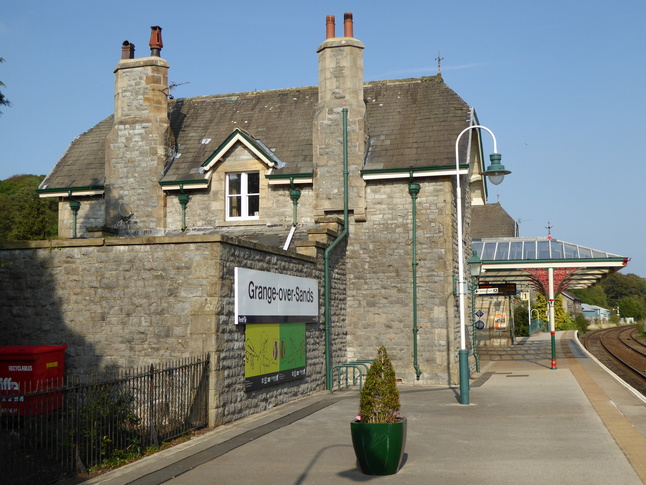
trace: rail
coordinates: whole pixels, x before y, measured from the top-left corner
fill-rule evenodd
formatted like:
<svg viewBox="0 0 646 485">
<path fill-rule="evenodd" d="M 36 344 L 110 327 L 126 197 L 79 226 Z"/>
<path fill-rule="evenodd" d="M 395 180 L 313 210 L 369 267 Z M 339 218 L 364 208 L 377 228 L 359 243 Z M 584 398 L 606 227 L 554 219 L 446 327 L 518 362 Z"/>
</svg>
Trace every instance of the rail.
<svg viewBox="0 0 646 485">
<path fill-rule="evenodd" d="M 350 387 L 350 381 L 349 374 L 352 369 L 352 385 L 356 385 L 358 379 L 359 385 L 359 389 L 361 390 L 363 386 L 363 379 L 367 374 L 372 360 L 366 360 L 361 359 L 339 364 L 332 367 L 332 384 L 330 392 L 334 392 L 334 378 L 336 374 L 337 391 L 342 389 L 342 375 L 345 374 L 345 388 Z"/>
<path fill-rule="evenodd" d="M 616 327 L 609 329 L 599 330 L 586 335 L 583 339 L 584 346 L 601 362 L 640 393 L 646 395 L 646 359 L 646 353 L 642 344 L 633 338 L 635 325 L 628 327 Z M 627 332 L 632 335 L 626 337 L 621 335 Z"/>
</svg>

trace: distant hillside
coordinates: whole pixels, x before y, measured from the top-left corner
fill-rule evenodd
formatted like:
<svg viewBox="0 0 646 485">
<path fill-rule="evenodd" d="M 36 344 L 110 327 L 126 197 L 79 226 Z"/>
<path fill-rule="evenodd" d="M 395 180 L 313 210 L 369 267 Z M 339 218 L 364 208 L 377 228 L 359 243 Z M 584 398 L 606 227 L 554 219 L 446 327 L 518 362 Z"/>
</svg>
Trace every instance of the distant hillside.
<svg viewBox="0 0 646 485">
<path fill-rule="evenodd" d="M 40 199 L 35 191 L 45 176 L 29 175 L 16 175 L 0 182 L 0 237 L 0 241 L 35 240 L 49 239 L 57 237 L 57 199 Z"/>
</svg>

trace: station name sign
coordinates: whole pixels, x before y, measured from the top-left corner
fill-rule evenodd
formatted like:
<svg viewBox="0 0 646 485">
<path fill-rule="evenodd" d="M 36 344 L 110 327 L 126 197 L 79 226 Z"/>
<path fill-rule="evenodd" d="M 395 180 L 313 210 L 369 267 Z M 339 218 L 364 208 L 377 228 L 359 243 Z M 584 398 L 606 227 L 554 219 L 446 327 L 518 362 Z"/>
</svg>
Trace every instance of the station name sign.
<svg viewBox="0 0 646 485">
<path fill-rule="evenodd" d="M 267 323 L 288 323 L 292 322 L 307 323 L 315 323 L 318 319 L 318 305 L 319 301 L 317 280 L 287 275 L 246 269 L 237 267 L 235 271 L 235 323 L 240 324 Z"/>
<path fill-rule="evenodd" d="M 479 283 L 477 291 L 476 289 L 476 294 L 481 295 L 488 295 L 509 296 L 516 295 L 517 291 L 516 284 L 510 283 L 495 284 L 483 283 Z"/>
</svg>

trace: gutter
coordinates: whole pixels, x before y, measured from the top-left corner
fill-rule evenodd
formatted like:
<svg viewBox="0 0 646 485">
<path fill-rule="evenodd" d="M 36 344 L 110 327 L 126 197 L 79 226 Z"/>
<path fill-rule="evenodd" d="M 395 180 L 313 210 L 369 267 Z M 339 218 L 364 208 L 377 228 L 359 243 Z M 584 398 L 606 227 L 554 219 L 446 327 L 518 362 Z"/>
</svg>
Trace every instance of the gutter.
<svg viewBox="0 0 646 485">
<path fill-rule="evenodd" d="M 95 185 L 93 186 L 63 187 L 53 188 L 38 188 L 36 191 L 40 198 L 55 197 L 87 196 L 102 195 L 104 192 L 104 185 Z"/>
</svg>

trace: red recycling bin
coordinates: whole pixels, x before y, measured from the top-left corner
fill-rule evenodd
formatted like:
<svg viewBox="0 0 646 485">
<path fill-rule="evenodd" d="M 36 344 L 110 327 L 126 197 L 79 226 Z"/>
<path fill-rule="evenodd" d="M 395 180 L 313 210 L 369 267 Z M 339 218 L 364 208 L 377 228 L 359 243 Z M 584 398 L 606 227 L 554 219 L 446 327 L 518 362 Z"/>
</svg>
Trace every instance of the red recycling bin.
<svg viewBox="0 0 646 485">
<path fill-rule="evenodd" d="M 48 345 L 26 346 L 6 346 L 0 347 L 0 413 L 25 416 L 48 413 L 60 407 L 62 402 L 62 393 L 53 390 L 62 386 L 64 374 L 65 345 L 54 346 Z"/>
</svg>

